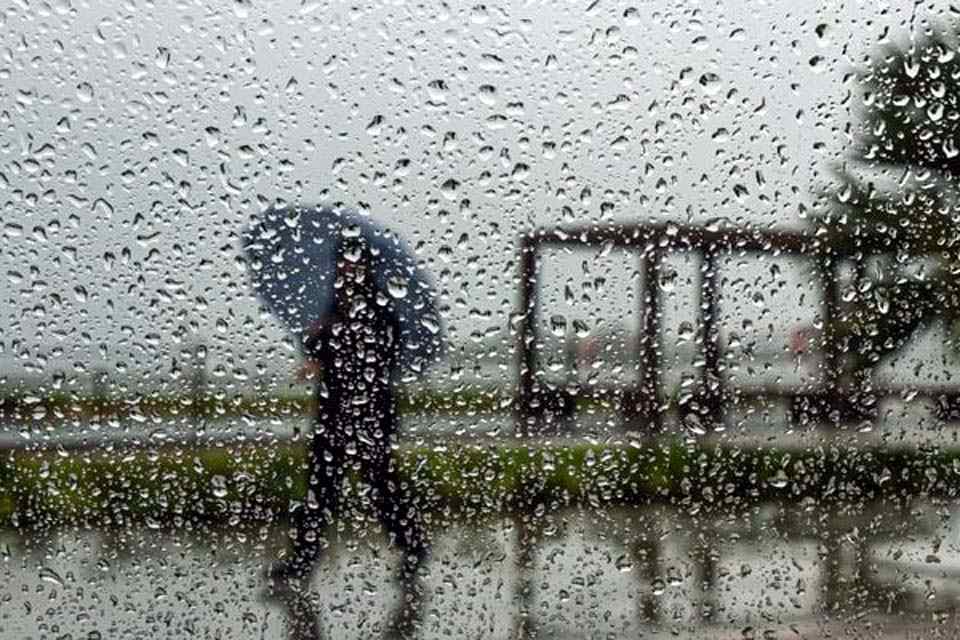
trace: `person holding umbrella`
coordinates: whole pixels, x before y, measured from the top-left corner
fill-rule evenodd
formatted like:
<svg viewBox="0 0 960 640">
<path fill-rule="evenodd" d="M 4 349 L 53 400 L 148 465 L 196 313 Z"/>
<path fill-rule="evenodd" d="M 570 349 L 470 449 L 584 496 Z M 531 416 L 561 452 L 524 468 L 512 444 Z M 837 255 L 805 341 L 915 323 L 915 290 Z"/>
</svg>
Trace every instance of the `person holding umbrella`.
<svg viewBox="0 0 960 640">
<path fill-rule="evenodd" d="M 392 384 L 399 369 L 421 372 L 440 352 L 439 324 L 430 284 L 400 241 L 357 215 L 328 209 L 272 210 L 265 212 L 247 237 L 245 249 L 253 267 L 254 283 L 263 300 L 291 326 L 299 330 L 305 361 L 300 377 L 316 380 L 316 414 L 308 467 L 308 494 L 304 505 L 293 516 L 295 535 L 288 557 L 270 567 L 273 592 L 287 602 L 295 618 L 316 617 L 303 598 L 304 589 L 324 548 L 323 532 L 339 511 L 341 487 L 347 473 L 354 468 L 371 488 L 370 497 L 379 518 L 403 553 L 400 575 L 401 599 L 389 622 L 388 635 L 408 638 L 418 626 L 423 592 L 419 573 L 429 554 L 429 543 L 418 504 L 398 475 L 390 450 L 398 428 Z M 313 627 L 305 636 L 317 636 L 316 621 L 299 621 L 299 627 Z"/>
</svg>

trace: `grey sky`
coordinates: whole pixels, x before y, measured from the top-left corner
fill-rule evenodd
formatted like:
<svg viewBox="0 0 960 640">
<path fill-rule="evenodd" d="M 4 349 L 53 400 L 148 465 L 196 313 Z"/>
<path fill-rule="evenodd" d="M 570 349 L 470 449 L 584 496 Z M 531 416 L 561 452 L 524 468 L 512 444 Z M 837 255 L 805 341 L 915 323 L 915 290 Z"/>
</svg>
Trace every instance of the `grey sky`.
<svg viewBox="0 0 960 640">
<path fill-rule="evenodd" d="M 914 8 L 906 2 L 659 2 L 506 3 L 502 5 L 374 3 L 248 2 L 57 2 L 48 5 L 13 1 L 0 17 L 0 195 L 3 205 L 0 366 L 9 372 L 34 367 L 40 374 L 104 361 L 155 383 L 168 381 L 173 355 L 184 344 L 204 342 L 222 379 L 288 369 L 294 356 L 277 324 L 260 314 L 237 259 L 235 234 L 253 214 L 278 198 L 296 202 L 339 201 L 363 208 L 408 238 L 440 282 L 454 343 L 502 326 L 515 301 L 515 238 L 533 225 L 563 221 L 728 219 L 780 226 L 801 225 L 800 208 L 817 178 L 849 140 L 843 130 L 857 106 L 856 86 L 842 77 L 886 36 L 904 39 L 930 16 L 946 16 L 947 2 Z M 615 300 L 595 302 L 594 316 L 615 315 Z M 574 277 L 579 260 L 565 259 L 558 268 Z"/>
</svg>

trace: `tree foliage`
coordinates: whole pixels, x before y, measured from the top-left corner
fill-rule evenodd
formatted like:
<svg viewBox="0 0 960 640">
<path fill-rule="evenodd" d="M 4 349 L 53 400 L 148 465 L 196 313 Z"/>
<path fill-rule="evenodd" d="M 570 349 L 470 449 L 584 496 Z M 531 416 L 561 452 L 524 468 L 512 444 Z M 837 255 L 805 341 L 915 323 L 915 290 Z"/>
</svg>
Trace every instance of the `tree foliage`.
<svg viewBox="0 0 960 640">
<path fill-rule="evenodd" d="M 960 201 L 957 197 L 960 177 L 960 61 L 955 30 L 927 33 L 905 46 L 891 45 L 876 53 L 859 72 L 863 103 L 853 149 L 834 173 L 834 184 L 820 192 L 822 207 L 817 218 L 818 231 L 851 257 L 855 267 L 853 280 L 844 286 L 841 296 L 845 304 L 833 330 L 842 340 L 849 372 L 867 371 L 888 355 L 900 349 L 923 328 L 940 319 L 955 327 L 960 317 Z"/>
</svg>

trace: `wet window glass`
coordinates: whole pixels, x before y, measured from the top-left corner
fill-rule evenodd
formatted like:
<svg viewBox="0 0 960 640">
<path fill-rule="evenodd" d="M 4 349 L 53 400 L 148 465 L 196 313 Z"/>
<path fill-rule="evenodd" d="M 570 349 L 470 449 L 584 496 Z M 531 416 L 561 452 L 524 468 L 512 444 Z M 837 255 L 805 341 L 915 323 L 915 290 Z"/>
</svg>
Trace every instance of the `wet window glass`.
<svg viewBox="0 0 960 640">
<path fill-rule="evenodd" d="M 952 637 L 960 595 L 960 10 L 948 2 L 755 2 L 405 3 L 12 0 L 0 14 L 0 638 L 623 638 Z"/>
</svg>

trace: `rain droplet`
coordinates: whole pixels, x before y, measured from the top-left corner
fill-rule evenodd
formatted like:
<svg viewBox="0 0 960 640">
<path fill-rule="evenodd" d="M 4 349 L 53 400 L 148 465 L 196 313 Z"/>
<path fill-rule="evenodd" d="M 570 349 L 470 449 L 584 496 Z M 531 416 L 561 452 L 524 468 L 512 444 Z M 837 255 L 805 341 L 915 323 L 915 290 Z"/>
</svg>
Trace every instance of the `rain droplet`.
<svg viewBox="0 0 960 640">
<path fill-rule="evenodd" d="M 205 130 L 205 137 L 208 147 L 213 148 L 220 144 L 220 131 L 215 127 L 207 127 Z"/>
<path fill-rule="evenodd" d="M 250 0 L 235 0 L 234 5 L 234 13 L 237 18 L 244 19 L 249 17 L 252 4 Z"/>
<path fill-rule="evenodd" d="M 890 309 L 890 303 L 888 298 L 878 290 L 874 292 L 878 311 L 884 315 L 888 313 Z"/>
<path fill-rule="evenodd" d="M 368 125 L 367 124 L 366 131 L 370 136 L 378 136 L 382 131 L 382 126 L 384 121 L 384 117 L 382 115 L 378 115 L 373 117 Z"/>
<path fill-rule="evenodd" d="M 408 281 L 397 276 L 389 277 L 387 284 L 388 293 L 395 299 L 404 299 L 408 294 Z"/>
<path fill-rule="evenodd" d="M 706 434 L 707 432 L 700 419 L 696 414 L 691 413 L 684 416 L 682 422 L 685 428 L 695 435 L 702 436 Z"/>
<path fill-rule="evenodd" d="M 435 335 L 439 334 L 441 327 L 440 322 L 434 317 L 425 316 L 420 319 L 421 325 L 425 327 L 431 334 Z"/>
<path fill-rule="evenodd" d="M 223 498 L 227 496 L 226 479 L 220 475 L 216 475 L 211 478 L 211 484 L 213 495 L 219 498 Z"/>
<path fill-rule="evenodd" d="M 550 317 L 550 329 L 552 334 L 558 337 L 562 337 L 566 334 L 567 326 L 567 320 L 563 315 L 555 314 Z"/>
<path fill-rule="evenodd" d="M 484 4 L 477 4 L 472 8 L 470 16 L 471 21 L 475 24 L 485 24 L 489 19 L 489 12 L 487 8 Z"/>
<path fill-rule="evenodd" d="M 839 202 L 844 203 L 848 202 L 851 198 L 853 194 L 853 190 L 852 185 L 848 184 L 844 184 L 840 191 L 836 194 Z"/>
<path fill-rule="evenodd" d="M 57 585 L 62 587 L 64 584 L 63 578 L 55 571 L 48 567 L 41 567 L 39 574 L 40 579 Z"/>
<path fill-rule="evenodd" d="M 790 480 L 786 473 L 783 469 L 779 469 L 776 473 L 774 477 L 770 479 L 769 484 L 776 488 L 784 488 L 788 485 Z"/>
<path fill-rule="evenodd" d="M 497 100 L 496 89 L 493 85 L 485 84 L 479 87 L 479 94 L 481 102 L 488 106 L 492 106 L 496 104 Z"/>
<path fill-rule="evenodd" d="M 166 69 L 169 65 L 171 57 L 170 50 L 164 47 L 159 47 L 156 54 L 155 59 L 155 63 L 158 68 L 162 69 Z"/>
<path fill-rule="evenodd" d="M 524 163 L 517 163 L 514 167 L 511 173 L 511 178 L 515 180 L 520 181 L 526 179 L 529 174 L 529 166 Z"/>
<path fill-rule="evenodd" d="M 912 56 L 908 56 L 904 61 L 904 70 L 907 76 L 912 79 L 916 77 L 919 73 L 920 65 L 919 61 Z"/>
<path fill-rule="evenodd" d="M 98 198 L 92 203 L 91 208 L 92 211 L 101 215 L 106 219 L 111 219 L 114 212 L 114 208 L 110 202 L 102 198 Z"/>
<path fill-rule="evenodd" d="M 457 196 L 457 193 L 461 183 L 453 178 L 450 178 L 441 185 L 441 192 L 445 198 L 451 201 L 455 200 Z"/>
<path fill-rule="evenodd" d="M 84 82 L 77 85 L 77 96 L 80 101 L 84 103 L 88 103 L 92 101 L 94 96 L 94 90 L 91 84 Z"/>
<path fill-rule="evenodd" d="M 652 582 L 651 586 L 653 595 L 658 596 L 662 595 L 666 590 L 666 584 L 664 580 L 660 578 L 655 578 Z"/>
<path fill-rule="evenodd" d="M 671 267 L 667 266 L 661 268 L 658 280 L 658 284 L 661 290 L 667 292 L 672 292 L 676 287 L 678 276 L 677 271 Z"/>
<path fill-rule="evenodd" d="M 585 321 L 577 319 L 572 322 L 573 329 L 577 337 L 584 338 L 590 336 L 590 328 Z"/>
<path fill-rule="evenodd" d="M 446 103 L 447 99 L 446 100 L 447 85 L 441 78 L 428 83 L 427 90 L 431 102 L 438 104 Z"/>
<path fill-rule="evenodd" d="M 721 90 L 721 85 L 720 78 L 716 73 L 708 72 L 701 75 L 699 79 L 699 84 L 703 92 L 707 95 L 714 95 Z"/>
</svg>

